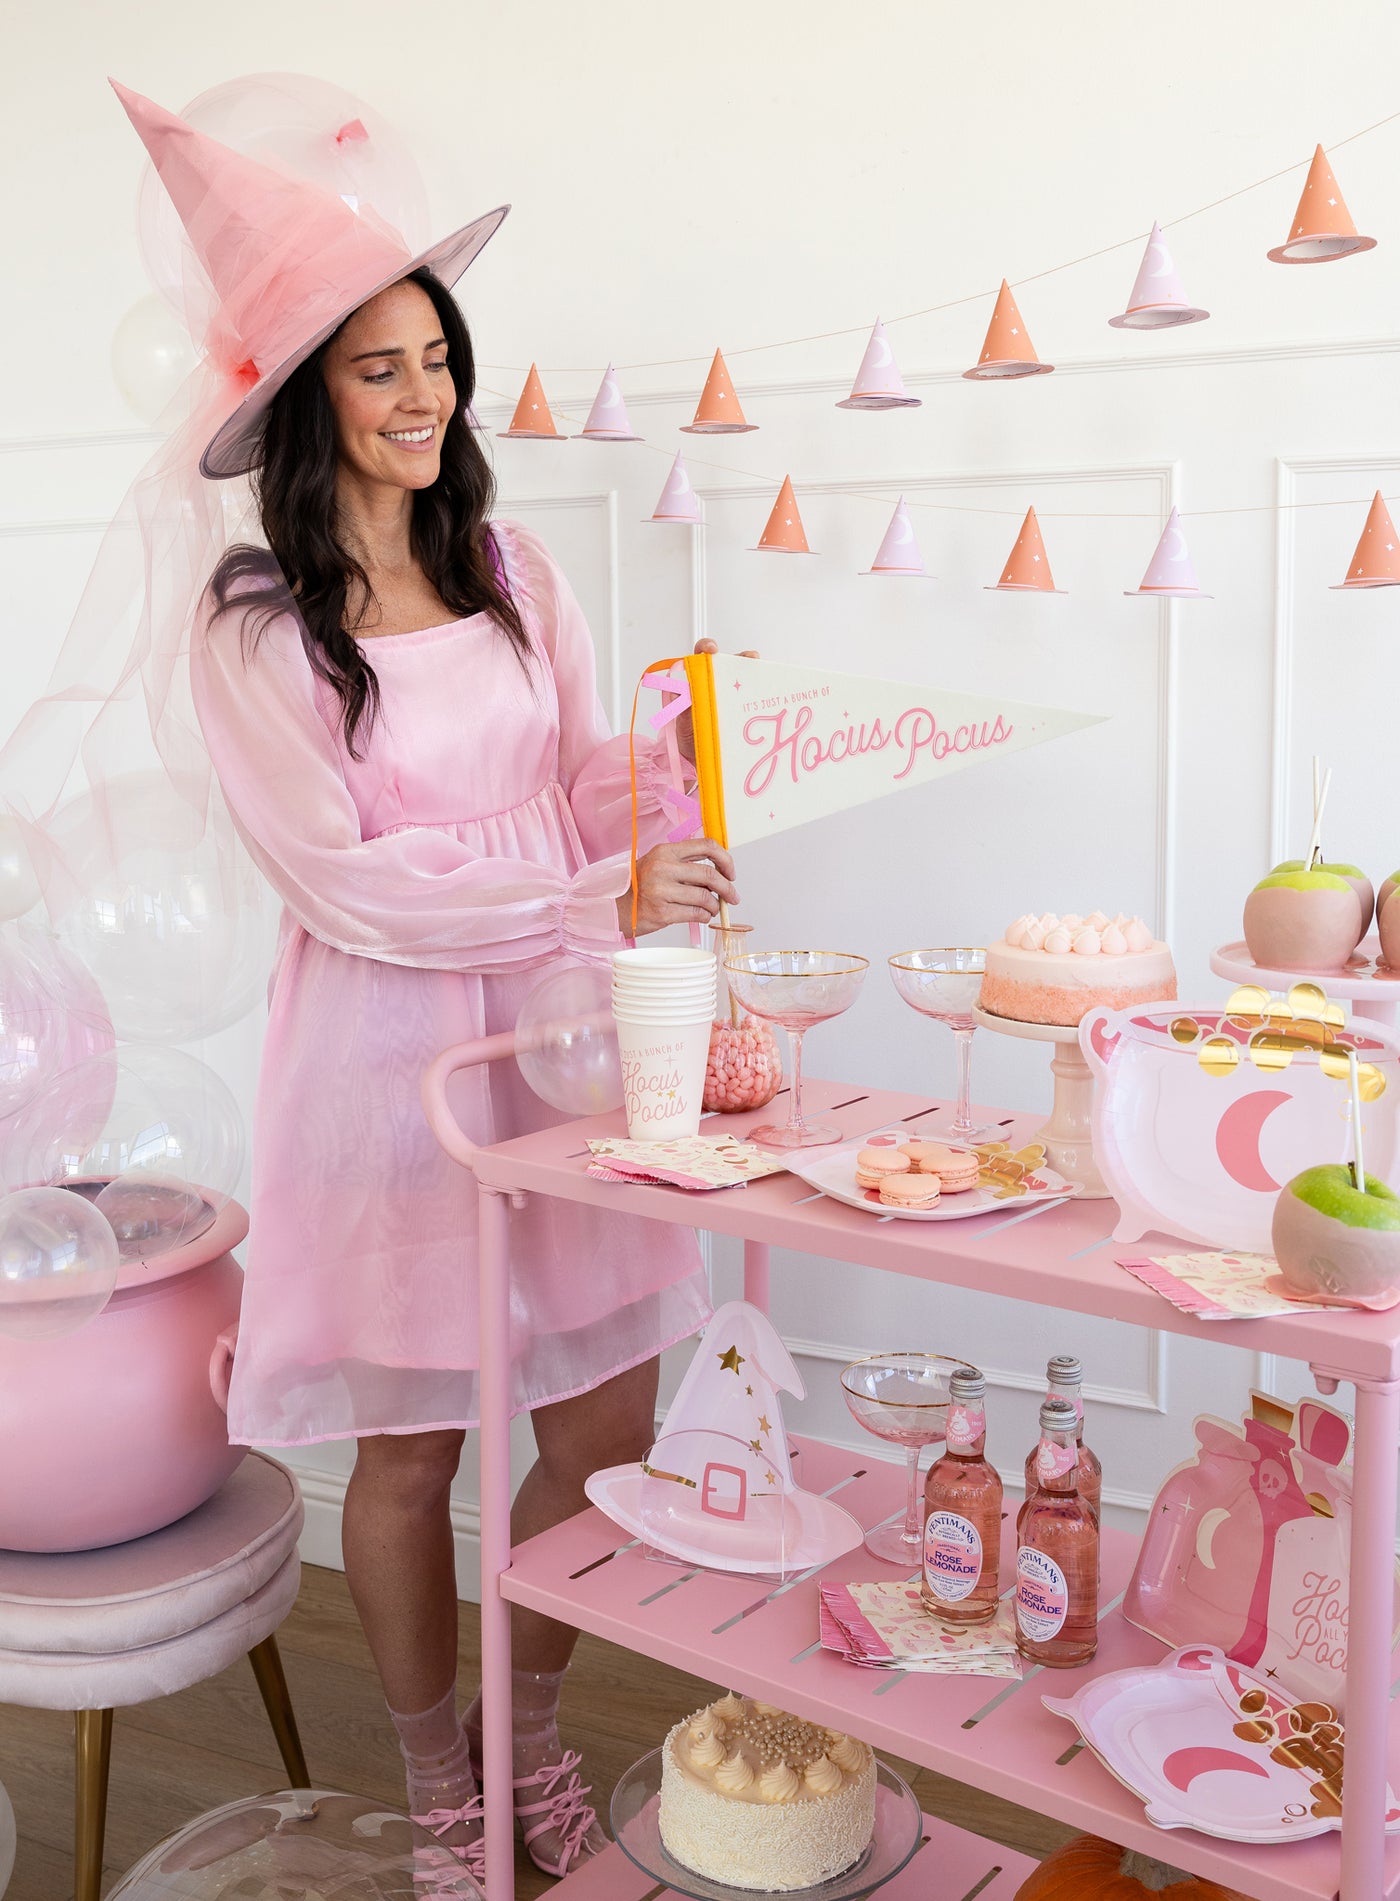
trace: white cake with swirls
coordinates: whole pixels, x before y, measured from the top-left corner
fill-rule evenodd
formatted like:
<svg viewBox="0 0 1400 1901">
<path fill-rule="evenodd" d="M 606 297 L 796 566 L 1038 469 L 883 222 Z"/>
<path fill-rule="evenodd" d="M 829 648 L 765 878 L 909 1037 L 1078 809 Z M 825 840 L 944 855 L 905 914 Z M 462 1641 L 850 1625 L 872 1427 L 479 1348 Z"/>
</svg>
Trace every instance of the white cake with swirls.
<svg viewBox="0 0 1400 1901">
<path fill-rule="evenodd" d="M 866 1851 L 874 1831 L 876 1772 L 872 1750 L 856 1739 L 731 1693 L 672 1728 L 663 1747 L 659 1821 L 662 1843 L 675 1860 L 695 1872 L 735 1888 L 782 1892 L 812 1887 L 852 1867 Z"/>
<path fill-rule="evenodd" d="M 1077 1026 L 1090 1010 L 1101 1005 L 1116 1009 L 1177 998 L 1173 958 L 1167 944 L 1156 940 L 1140 918 L 1094 912 L 1085 918 L 1077 914 L 1020 917 L 987 952 L 979 1004 L 989 1013 L 1013 1020 L 1059 1026 Z"/>
</svg>

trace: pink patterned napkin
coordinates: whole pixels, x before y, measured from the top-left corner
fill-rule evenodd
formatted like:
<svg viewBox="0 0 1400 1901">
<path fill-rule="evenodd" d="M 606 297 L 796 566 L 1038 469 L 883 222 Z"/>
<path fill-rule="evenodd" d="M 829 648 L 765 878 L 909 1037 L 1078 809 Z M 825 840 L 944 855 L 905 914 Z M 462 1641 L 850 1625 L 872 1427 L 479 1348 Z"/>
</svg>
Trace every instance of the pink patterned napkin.
<svg viewBox="0 0 1400 1901">
<path fill-rule="evenodd" d="M 1295 1294 L 1282 1280 L 1274 1257 L 1259 1254 L 1214 1251 L 1165 1254 L 1142 1257 L 1118 1257 L 1117 1264 L 1187 1313 L 1203 1321 L 1219 1321 L 1297 1313 L 1309 1308 L 1386 1310 L 1400 1304 L 1400 1289 L 1373 1298 L 1342 1299 Z"/>
<path fill-rule="evenodd" d="M 617 1138 L 590 1138 L 587 1145 L 594 1156 L 587 1173 L 604 1180 L 657 1182 L 697 1191 L 730 1187 L 786 1170 L 786 1163 L 770 1153 L 730 1136 L 699 1136 L 650 1141 Z"/>
<path fill-rule="evenodd" d="M 946 1626 L 923 1608 L 917 1582 L 822 1584 L 819 1605 L 821 1645 L 863 1667 L 890 1668 L 929 1674 L 973 1674 L 1020 1678 L 1021 1670 L 1015 1644 L 1014 1617 L 1010 1599 L 1002 1601 L 992 1622 L 975 1628 Z"/>
</svg>

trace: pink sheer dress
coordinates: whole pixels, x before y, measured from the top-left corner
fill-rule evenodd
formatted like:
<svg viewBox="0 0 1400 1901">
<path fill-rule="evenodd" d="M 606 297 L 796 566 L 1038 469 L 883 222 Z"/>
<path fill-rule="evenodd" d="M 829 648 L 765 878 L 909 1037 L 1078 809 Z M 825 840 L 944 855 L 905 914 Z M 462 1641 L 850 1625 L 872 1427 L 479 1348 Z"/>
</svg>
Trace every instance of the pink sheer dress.
<svg viewBox="0 0 1400 1901">
<path fill-rule="evenodd" d="M 381 688 L 381 711 L 357 761 L 344 746 L 335 694 L 313 674 L 290 616 L 274 623 L 245 662 L 237 611 L 213 623 L 192 654 L 196 708 L 224 793 L 246 845 L 285 903 L 255 1112 L 251 1228 L 228 1421 L 234 1442 L 281 1445 L 477 1422 L 476 1194 L 472 1176 L 437 1147 L 419 1102 L 423 1068 L 447 1044 L 511 1028 L 522 1000 L 556 960 L 618 943 L 615 900 L 629 885 L 630 801 L 626 740 L 611 740 L 596 694 L 593 648 L 582 613 L 559 569 L 532 533 L 496 523 L 497 544 L 536 657 L 529 671 L 488 614 L 365 644 Z M 703 1326 L 710 1308 L 695 1237 L 687 1230 L 540 1198 L 510 1216 L 515 1407 L 520 1411 L 586 1390 Z M 473 1140 L 486 1144 L 564 1120 L 530 1091 L 511 1062 L 457 1076 L 454 1112 Z M 663 834 L 660 754 L 638 742 L 643 850 Z"/>
</svg>

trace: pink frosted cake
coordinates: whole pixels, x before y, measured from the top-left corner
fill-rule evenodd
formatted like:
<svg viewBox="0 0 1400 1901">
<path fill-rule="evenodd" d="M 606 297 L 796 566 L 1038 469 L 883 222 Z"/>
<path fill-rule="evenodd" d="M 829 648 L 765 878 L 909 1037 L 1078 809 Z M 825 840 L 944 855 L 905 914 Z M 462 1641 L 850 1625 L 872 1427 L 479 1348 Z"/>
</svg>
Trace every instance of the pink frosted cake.
<svg viewBox="0 0 1400 1901">
<path fill-rule="evenodd" d="M 980 999 L 981 1007 L 993 1014 L 1021 1021 L 1076 1026 L 1090 1009 L 1101 1005 L 1116 1008 L 1177 998 L 1176 976 L 1170 951 L 1164 943 L 1154 940 L 1141 919 L 1095 912 L 1084 918 L 1076 914 L 1019 917 L 1001 940 L 988 948 Z"/>
</svg>

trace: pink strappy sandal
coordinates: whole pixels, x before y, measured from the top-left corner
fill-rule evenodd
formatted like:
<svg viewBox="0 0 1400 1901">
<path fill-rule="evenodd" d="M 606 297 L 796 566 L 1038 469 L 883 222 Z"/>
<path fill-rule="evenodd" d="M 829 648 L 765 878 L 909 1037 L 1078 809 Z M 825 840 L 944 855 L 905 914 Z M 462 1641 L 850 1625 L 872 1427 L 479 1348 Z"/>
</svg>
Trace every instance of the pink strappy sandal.
<svg viewBox="0 0 1400 1901">
<path fill-rule="evenodd" d="M 425 1896 L 434 1893 L 433 1881 L 438 1880 L 439 1891 L 450 1892 L 449 1878 L 457 1867 L 464 1867 L 477 1883 L 485 1887 L 485 1841 L 480 1834 L 475 1839 L 461 1845 L 445 1842 L 440 1850 L 418 1850 L 415 1856 L 415 1887 Z M 411 1814 L 410 1819 L 416 1826 L 441 1839 L 455 1826 L 484 1822 L 484 1800 L 479 1792 L 470 1803 L 458 1809 L 433 1809 L 424 1814 Z"/>
<path fill-rule="evenodd" d="M 566 1750 L 560 1761 L 513 1781 L 515 1815 L 523 1830 L 523 1840 L 536 1866 L 551 1876 L 563 1877 L 575 1862 L 588 1856 L 586 1839 L 597 1820 L 595 1809 L 586 1800 L 592 1786 L 582 1784 L 578 1772 L 582 1758 L 576 1751 Z M 553 1831 L 558 1835 L 558 1856 L 547 1859 L 532 1846 L 540 1836 Z M 544 1799 L 531 1802 L 525 1799 L 533 1790 L 541 1793 Z"/>
</svg>

